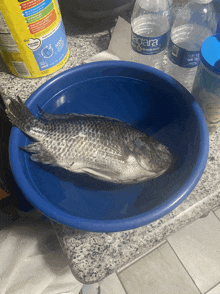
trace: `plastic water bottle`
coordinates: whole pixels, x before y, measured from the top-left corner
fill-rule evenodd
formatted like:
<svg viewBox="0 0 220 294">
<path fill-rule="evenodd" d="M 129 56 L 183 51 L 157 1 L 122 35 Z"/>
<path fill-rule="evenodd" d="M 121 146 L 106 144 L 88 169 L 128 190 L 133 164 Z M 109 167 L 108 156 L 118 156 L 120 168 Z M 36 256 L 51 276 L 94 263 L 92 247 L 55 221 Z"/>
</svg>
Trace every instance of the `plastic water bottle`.
<svg viewBox="0 0 220 294">
<path fill-rule="evenodd" d="M 164 51 L 167 47 L 172 21 L 172 4 L 173 0 L 136 0 L 133 10 L 131 18 L 131 61 L 141 63 L 158 69 L 163 71 L 163 65 Z"/>
<path fill-rule="evenodd" d="M 165 72 L 177 80 L 191 92 L 196 72 L 200 59 L 200 49 L 203 41 L 216 32 L 217 22 L 214 8 L 210 0 L 194 0 L 189 3 L 181 10 L 180 10 L 175 19 L 171 30 L 171 34 L 168 46 L 168 60 Z"/>
<path fill-rule="evenodd" d="M 214 34 L 208 38 L 204 41 L 201 47 L 201 59 L 197 70 L 196 75 L 193 86 L 192 93 L 195 99 L 198 103 L 203 111 L 207 124 L 210 136 L 212 136 L 216 130 L 220 127 L 220 34 Z"/>
</svg>

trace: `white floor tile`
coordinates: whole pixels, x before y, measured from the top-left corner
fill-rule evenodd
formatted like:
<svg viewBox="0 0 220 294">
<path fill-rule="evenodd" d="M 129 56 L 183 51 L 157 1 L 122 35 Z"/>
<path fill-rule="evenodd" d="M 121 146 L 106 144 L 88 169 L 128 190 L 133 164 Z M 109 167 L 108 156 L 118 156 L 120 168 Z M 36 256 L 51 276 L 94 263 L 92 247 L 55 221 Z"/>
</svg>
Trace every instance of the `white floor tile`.
<svg viewBox="0 0 220 294">
<path fill-rule="evenodd" d="M 128 294 L 172 294 L 176 293 L 181 294 L 198 294 L 200 293 L 180 262 L 171 248 L 168 243 L 166 243 L 158 248 L 118 274 L 119 277 L 125 289 Z"/>
<path fill-rule="evenodd" d="M 183 264 L 190 275 L 191 276 L 202 293 L 205 293 L 220 281 L 220 222 L 216 216 L 211 212 L 207 217 L 199 219 L 168 238 L 170 244 Z"/>
<path fill-rule="evenodd" d="M 205 294 L 219 294 L 220 292 L 220 284 L 218 284 L 218 285 L 208 292 Z"/>
<path fill-rule="evenodd" d="M 128 263 L 120 268 L 117 272 L 118 273 L 122 272 L 124 270 L 129 267 L 133 264 L 137 262 L 137 261 L 141 259 L 145 256 L 149 254 L 156 249 L 167 242 L 168 241 L 164 240 L 159 244 L 157 245 L 153 248 L 146 252 L 142 255 L 138 257 L 138 258 L 134 260 L 129 263 Z"/>
<path fill-rule="evenodd" d="M 100 285 L 101 294 L 126 294 L 126 293 L 123 288 L 120 281 L 117 276 L 116 273 L 114 273 L 110 275 L 101 282 Z"/>
</svg>

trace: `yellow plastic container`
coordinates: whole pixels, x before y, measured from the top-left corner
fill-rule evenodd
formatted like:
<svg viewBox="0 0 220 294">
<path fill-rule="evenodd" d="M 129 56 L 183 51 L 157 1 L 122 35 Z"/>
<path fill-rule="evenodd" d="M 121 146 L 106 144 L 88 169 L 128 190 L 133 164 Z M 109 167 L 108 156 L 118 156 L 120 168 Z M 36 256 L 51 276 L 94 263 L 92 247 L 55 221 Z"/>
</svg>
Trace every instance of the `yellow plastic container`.
<svg viewBox="0 0 220 294">
<path fill-rule="evenodd" d="M 0 54 L 10 71 L 15 75 L 24 78 L 38 78 L 52 73 L 60 69 L 66 62 L 69 56 L 69 50 L 61 14 L 57 0 L 0 0 Z"/>
</svg>

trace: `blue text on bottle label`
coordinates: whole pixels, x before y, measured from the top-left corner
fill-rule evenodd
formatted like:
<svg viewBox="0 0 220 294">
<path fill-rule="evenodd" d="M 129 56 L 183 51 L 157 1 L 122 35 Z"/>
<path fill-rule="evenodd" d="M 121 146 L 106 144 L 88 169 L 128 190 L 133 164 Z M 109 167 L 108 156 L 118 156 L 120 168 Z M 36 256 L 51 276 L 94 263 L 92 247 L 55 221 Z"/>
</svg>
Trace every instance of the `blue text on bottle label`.
<svg viewBox="0 0 220 294">
<path fill-rule="evenodd" d="M 140 54 L 147 55 L 151 55 L 156 54 L 162 51 L 166 48 L 169 36 L 169 31 L 166 33 L 158 37 L 144 37 L 137 34 L 133 32 L 133 29 L 131 32 L 131 43 L 132 49 L 136 52 Z"/>
<path fill-rule="evenodd" d="M 168 56 L 171 61 L 175 64 L 181 67 L 186 68 L 192 68 L 198 66 L 200 59 L 200 51 L 189 51 L 178 46 L 173 43 L 171 39 L 170 39 L 168 47 Z"/>
</svg>

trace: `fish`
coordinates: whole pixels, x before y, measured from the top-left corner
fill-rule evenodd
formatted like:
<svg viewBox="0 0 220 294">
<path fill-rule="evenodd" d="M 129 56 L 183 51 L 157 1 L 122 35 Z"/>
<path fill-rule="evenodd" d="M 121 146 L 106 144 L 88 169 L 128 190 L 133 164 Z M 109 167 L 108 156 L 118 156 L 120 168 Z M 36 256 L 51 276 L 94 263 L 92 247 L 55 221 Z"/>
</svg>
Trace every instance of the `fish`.
<svg viewBox="0 0 220 294">
<path fill-rule="evenodd" d="M 167 146 L 159 142 L 152 137 L 137 129 L 131 125 L 115 118 L 92 114 L 78 114 L 74 113 L 60 114 L 52 114 L 44 112 L 38 105 L 39 113 L 39 118 L 35 117 L 19 97 L 15 98 L 10 98 L 6 111 L 8 118 L 12 124 L 33 140 L 29 145 L 20 148 L 29 153 L 32 161 L 41 163 L 55 167 L 60 167 L 74 173 L 78 173 L 85 174 L 102 181 L 121 184 L 134 184 L 156 178 L 163 174 L 171 167 L 174 158 Z"/>
</svg>

